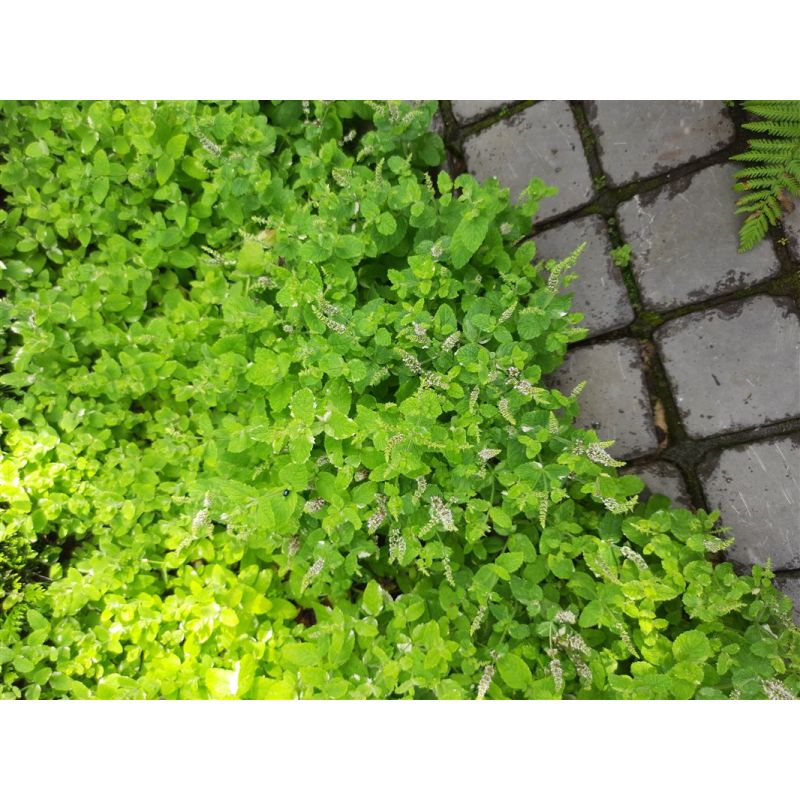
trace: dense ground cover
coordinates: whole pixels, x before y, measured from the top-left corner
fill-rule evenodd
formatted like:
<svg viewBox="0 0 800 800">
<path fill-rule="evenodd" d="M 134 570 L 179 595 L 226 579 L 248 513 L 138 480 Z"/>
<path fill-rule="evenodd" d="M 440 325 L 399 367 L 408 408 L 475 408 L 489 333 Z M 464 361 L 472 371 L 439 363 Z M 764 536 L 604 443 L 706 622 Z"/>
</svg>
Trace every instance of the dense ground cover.
<svg viewBox="0 0 800 800">
<path fill-rule="evenodd" d="M 639 504 L 640 479 L 621 476 L 594 432 L 575 429 L 579 389 L 568 397 L 541 384 L 581 333 L 562 288 L 579 252 L 560 262 L 537 263 L 530 219 L 548 189 L 535 180 L 517 205 L 498 184 L 438 172 L 443 143 L 428 130 L 434 105 L 350 103 L 35 103 L 3 103 L 0 139 L 7 147 L 0 183 L 6 195 L 0 221 L 3 357 L 0 565 L 5 616 L 0 633 L 0 674 L 5 697 L 690 698 L 790 696 L 800 688 L 797 630 L 767 568 L 743 577 L 708 556 L 724 548 L 714 514 L 673 509 L 664 497 Z"/>
</svg>

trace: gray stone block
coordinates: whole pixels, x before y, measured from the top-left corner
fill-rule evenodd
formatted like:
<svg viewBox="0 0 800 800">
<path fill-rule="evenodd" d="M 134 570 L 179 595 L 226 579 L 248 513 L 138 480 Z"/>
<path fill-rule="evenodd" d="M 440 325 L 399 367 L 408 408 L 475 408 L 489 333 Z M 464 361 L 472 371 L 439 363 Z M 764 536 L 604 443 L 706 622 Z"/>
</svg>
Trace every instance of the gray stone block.
<svg viewBox="0 0 800 800">
<path fill-rule="evenodd" d="M 798 200 L 794 211 L 785 218 L 783 223 L 787 238 L 790 251 L 794 260 L 800 263 L 800 200 Z"/>
<path fill-rule="evenodd" d="M 793 601 L 794 607 L 794 621 L 796 625 L 800 627 L 800 577 L 787 575 L 778 574 L 775 578 L 774 582 L 778 589 L 788 596 Z"/>
<path fill-rule="evenodd" d="M 466 139 L 464 146 L 469 171 L 480 181 L 495 177 L 510 190 L 511 199 L 514 203 L 533 177 L 540 177 L 546 184 L 558 187 L 559 193 L 542 201 L 537 217 L 543 219 L 569 210 L 587 202 L 592 195 L 592 180 L 569 103 L 561 101 L 545 101 L 534 105 L 517 114 L 502 120 Z"/>
<path fill-rule="evenodd" d="M 727 552 L 731 560 L 746 565 L 765 562 L 771 558 L 773 570 L 800 569 L 800 433 L 789 436 L 770 439 L 724 450 L 703 464 L 698 470 L 710 505 L 721 510 L 723 524 L 731 528 L 730 533 L 736 540 Z"/>
<path fill-rule="evenodd" d="M 724 294 L 755 284 L 777 273 L 780 265 L 769 241 L 764 241 L 745 254 L 737 253 L 740 218 L 734 214 L 736 194 L 733 188 L 736 166 L 725 164 L 707 168 L 687 179 L 667 184 L 654 193 L 635 197 L 618 208 L 621 231 L 632 249 L 632 266 L 645 306 L 662 310 Z"/>
<path fill-rule="evenodd" d="M 633 321 L 634 315 L 621 274 L 610 255 L 612 245 L 608 238 L 605 223 L 600 216 L 593 215 L 572 221 L 536 236 L 537 257 L 545 259 L 563 259 L 584 241 L 587 245 L 573 272 L 579 277 L 562 291 L 573 295 L 572 311 L 584 313 L 582 326 L 588 328 L 590 337 L 595 335 L 622 327 Z"/>
<path fill-rule="evenodd" d="M 581 412 L 576 422 L 578 427 L 595 429 L 601 440 L 614 440 L 615 444 L 608 451 L 616 458 L 631 458 L 655 451 L 658 446 L 651 409 L 644 379 L 642 362 L 637 342 L 631 338 L 578 348 L 570 351 L 564 364 L 550 376 L 549 384 L 567 394 L 581 381 L 586 380 L 587 384 L 579 399 Z"/>
<path fill-rule="evenodd" d="M 651 494 L 662 494 L 671 499 L 675 505 L 687 508 L 692 505 L 682 476 L 677 467 L 665 461 L 658 461 L 648 464 L 629 467 L 622 471 L 623 473 L 637 475 L 646 483 L 647 491 L 642 493 L 642 499 L 646 499 Z"/>
<path fill-rule="evenodd" d="M 800 320 L 791 303 L 783 298 L 757 296 L 740 303 L 732 303 L 673 319 L 656 331 L 655 336 L 682 420 L 690 436 L 697 438 L 756 426 L 800 415 L 800 371 L 797 366 L 800 355 Z"/>
<path fill-rule="evenodd" d="M 485 116 L 494 111 L 513 102 L 512 100 L 451 100 L 451 107 L 455 117 L 459 123 L 464 124 Z"/>
<path fill-rule="evenodd" d="M 735 128 L 722 103 L 718 101 L 621 101 L 596 101 L 588 104 L 588 119 L 595 132 L 601 161 L 605 171 L 616 185 L 662 173 L 681 164 L 712 153 L 730 144 L 735 136 Z"/>
</svg>

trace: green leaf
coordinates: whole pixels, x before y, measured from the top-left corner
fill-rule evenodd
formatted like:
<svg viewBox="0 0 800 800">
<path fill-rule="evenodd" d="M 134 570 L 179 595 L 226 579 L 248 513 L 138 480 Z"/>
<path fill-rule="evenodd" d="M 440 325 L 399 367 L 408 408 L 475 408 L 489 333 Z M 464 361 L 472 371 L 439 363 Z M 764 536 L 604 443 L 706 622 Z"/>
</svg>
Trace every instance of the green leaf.
<svg viewBox="0 0 800 800">
<path fill-rule="evenodd" d="M 691 630 L 681 634 L 674 640 L 672 648 L 675 659 L 679 661 L 702 662 L 706 661 L 712 654 L 712 648 L 707 636 L 703 632 L 696 630 Z"/>
<path fill-rule="evenodd" d="M 94 200 L 98 205 L 102 203 L 109 191 L 109 179 L 105 177 L 99 177 L 94 180 L 92 187 L 92 196 Z"/>
<path fill-rule="evenodd" d="M 551 554 L 547 556 L 547 563 L 550 570 L 556 577 L 566 580 L 570 578 L 575 573 L 575 567 L 573 561 L 569 558 L 561 557 Z"/>
<path fill-rule="evenodd" d="M 315 487 L 316 492 L 325 500 L 330 503 L 340 500 L 341 493 L 336 484 L 334 476 L 327 472 L 323 472 L 317 476 Z"/>
<path fill-rule="evenodd" d="M 257 276 L 264 273 L 266 260 L 264 251 L 262 247 L 258 242 L 251 240 L 246 240 L 240 250 L 237 261 L 237 269 L 245 274 Z"/>
<path fill-rule="evenodd" d="M 314 420 L 316 406 L 313 392 L 308 388 L 303 388 L 293 395 L 290 405 L 292 416 L 301 421 L 307 425 L 311 425 Z"/>
<path fill-rule="evenodd" d="M 389 212 L 383 212 L 380 216 L 377 223 L 377 228 L 380 233 L 387 236 L 393 234 L 398 226 L 394 218 Z"/>
<path fill-rule="evenodd" d="M 523 554 L 519 552 L 509 552 L 501 555 L 496 559 L 496 563 L 508 571 L 513 572 L 521 566 L 524 560 Z"/>
<path fill-rule="evenodd" d="M 205 674 L 205 683 L 207 688 L 213 699 L 233 699 L 237 697 L 239 686 L 239 669 L 231 670 L 216 668 L 209 668 Z"/>
<path fill-rule="evenodd" d="M 621 493 L 627 496 L 632 496 L 638 494 L 643 491 L 645 485 L 642 479 L 634 475 L 626 475 L 618 477 L 619 485 L 619 489 Z"/>
<path fill-rule="evenodd" d="M 416 153 L 423 163 L 429 166 L 438 166 L 442 161 L 444 157 L 444 145 L 441 137 L 434 133 L 429 132 L 422 135 L 415 144 Z"/>
<path fill-rule="evenodd" d="M 458 320 L 452 308 L 447 303 L 443 303 L 438 306 L 434 319 L 434 322 L 438 331 L 444 336 L 446 336 L 454 332 L 458 326 Z"/>
<path fill-rule="evenodd" d="M 49 153 L 49 149 L 46 143 L 42 140 L 29 143 L 25 150 L 25 155 L 31 158 L 37 158 L 47 156 Z"/>
<path fill-rule="evenodd" d="M 175 166 L 175 161 L 169 155 L 162 155 L 159 159 L 156 165 L 156 178 L 159 185 L 164 185 L 173 173 Z"/>
<path fill-rule="evenodd" d="M 279 472 L 279 478 L 282 484 L 291 489 L 297 491 L 304 490 L 308 484 L 310 475 L 307 464 L 303 463 L 289 463 L 282 467 Z"/>
<path fill-rule="evenodd" d="M 450 250 L 451 260 L 454 267 L 460 268 L 466 265 L 482 244 L 488 232 L 488 220 L 484 217 L 471 218 L 464 216 L 455 230 L 451 241 Z"/>
<path fill-rule="evenodd" d="M 45 616 L 35 609 L 29 609 L 26 613 L 28 623 L 33 630 L 38 630 L 42 629 L 46 630 L 50 628 L 50 623 Z"/>
<path fill-rule="evenodd" d="M 371 616 L 375 616 L 379 613 L 383 606 L 383 596 L 379 584 L 374 580 L 370 580 L 364 591 L 362 599 L 362 605 L 365 611 Z"/>
<path fill-rule="evenodd" d="M 339 237 L 336 242 L 335 249 L 335 254 L 340 258 L 356 260 L 361 257 L 364 251 L 363 243 L 361 239 L 352 235 L 345 235 Z"/>
<path fill-rule="evenodd" d="M 255 696 L 259 699 L 287 700 L 296 698 L 296 693 L 292 685 L 287 679 L 275 680 L 259 677 L 256 682 L 257 686 Z"/>
<path fill-rule="evenodd" d="M 505 510 L 498 506 L 494 506 L 489 509 L 490 517 L 497 527 L 504 529 L 510 529 L 513 525 L 512 519 Z"/>
<path fill-rule="evenodd" d="M 184 157 L 181 161 L 181 169 L 189 176 L 198 180 L 204 180 L 208 177 L 208 172 L 202 163 L 196 159 Z"/>
<path fill-rule="evenodd" d="M 22 655 L 17 655 L 13 660 L 12 664 L 17 671 L 23 674 L 29 673 L 35 669 L 35 664 L 28 658 Z"/>
<path fill-rule="evenodd" d="M 280 652 L 284 661 L 291 665 L 296 667 L 311 666 L 319 663 L 320 659 L 319 653 L 315 644 L 309 643 L 290 643 L 282 647 Z"/>
<path fill-rule="evenodd" d="M 532 682 L 532 674 L 527 664 L 518 656 L 512 653 L 508 653 L 500 658 L 497 663 L 497 667 L 501 677 L 508 687 L 518 690 L 523 690 L 529 686 Z"/>
<path fill-rule="evenodd" d="M 248 370 L 246 374 L 247 380 L 258 386 L 269 387 L 284 378 L 288 365 L 285 355 L 278 356 L 268 349 L 262 348 L 256 351 L 253 365 Z M 287 403 L 289 398 L 287 395 Z"/>
<path fill-rule="evenodd" d="M 185 134 L 177 134 L 169 139 L 164 149 L 166 154 L 173 159 L 177 160 L 182 156 L 189 137 Z"/>
<path fill-rule="evenodd" d="M 518 315 L 517 320 L 517 330 L 520 336 L 524 340 L 530 340 L 539 337 L 548 330 L 551 323 L 551 317 L 543 309 L 533 307 L 522 310 Z"/>
<path fill-rule="evenodd" d="M 358 427 L 354 421 L 337 410 L 330 411 L 330 416 L 325 426 L 326 433 L 337 439 L 344 439 L 352 437 L 357 432 Z"/>
</svg>

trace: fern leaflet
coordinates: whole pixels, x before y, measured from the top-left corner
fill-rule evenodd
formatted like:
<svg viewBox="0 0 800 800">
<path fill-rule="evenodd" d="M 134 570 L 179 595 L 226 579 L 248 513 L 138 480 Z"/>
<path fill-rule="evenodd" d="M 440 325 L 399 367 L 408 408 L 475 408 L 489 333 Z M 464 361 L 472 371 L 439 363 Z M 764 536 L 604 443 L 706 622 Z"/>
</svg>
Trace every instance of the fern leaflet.
<svg viewBox="0 0 800 800">
<path fill-rule="evenodd" d="M 800 196 L 800 101 L 747 101 L 743 107 L 752 114 L 763 119 L 743 124 L 744 128 L 764 135 L 748 141 L 748 150 L 731 158 L 750 164 L 736 173 L 735 190 L 747 193 L 737 201 L 737 213 L 747 214 L 740 230 L 739 253 L 749 250 L 765 237 L 770 225 L 774 225 L 781 219 L 784 212 L 790 212 L 795 208 L 790 196 Z"/>
</svg>

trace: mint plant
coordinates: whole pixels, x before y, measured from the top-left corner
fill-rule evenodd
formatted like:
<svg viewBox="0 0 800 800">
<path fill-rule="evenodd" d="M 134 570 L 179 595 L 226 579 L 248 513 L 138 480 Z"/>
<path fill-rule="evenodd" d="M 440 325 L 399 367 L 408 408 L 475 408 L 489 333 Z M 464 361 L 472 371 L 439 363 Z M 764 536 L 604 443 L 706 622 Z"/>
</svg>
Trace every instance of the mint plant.
<svg viewBox="0 0 800 800">
<path fill-rule="evenodd" d="M 742 577 L 707 556 L 723 548 L 716 513 L 689 513 L 658 497 L 640 504 L 641 479 L 623 476 L 594 432 L 575 428 L 580 385 L 569 395 L 544 387 L 541 378 L 561 364 L 568 344 L 585 335 L 562 292 L 581 249 L 559 261 L 538 262 L 530 227 L 540 199 L 555 192 L 534 179 L 516 204 L 498 184 L 440 172 L 442 141 L 428 130 L 435 104 L 361 103 L 35 103 L 3 103 L 0 136 L 8 145 L 0 181 L 6 195 L 0 244 L 4 346 L 1 512 L 6 570 L 0 643 L 1 696 L 35 698 L 706 698 L 792 696 L 798 691 L 798 633 L 766 567 Z"/>
</svg>

